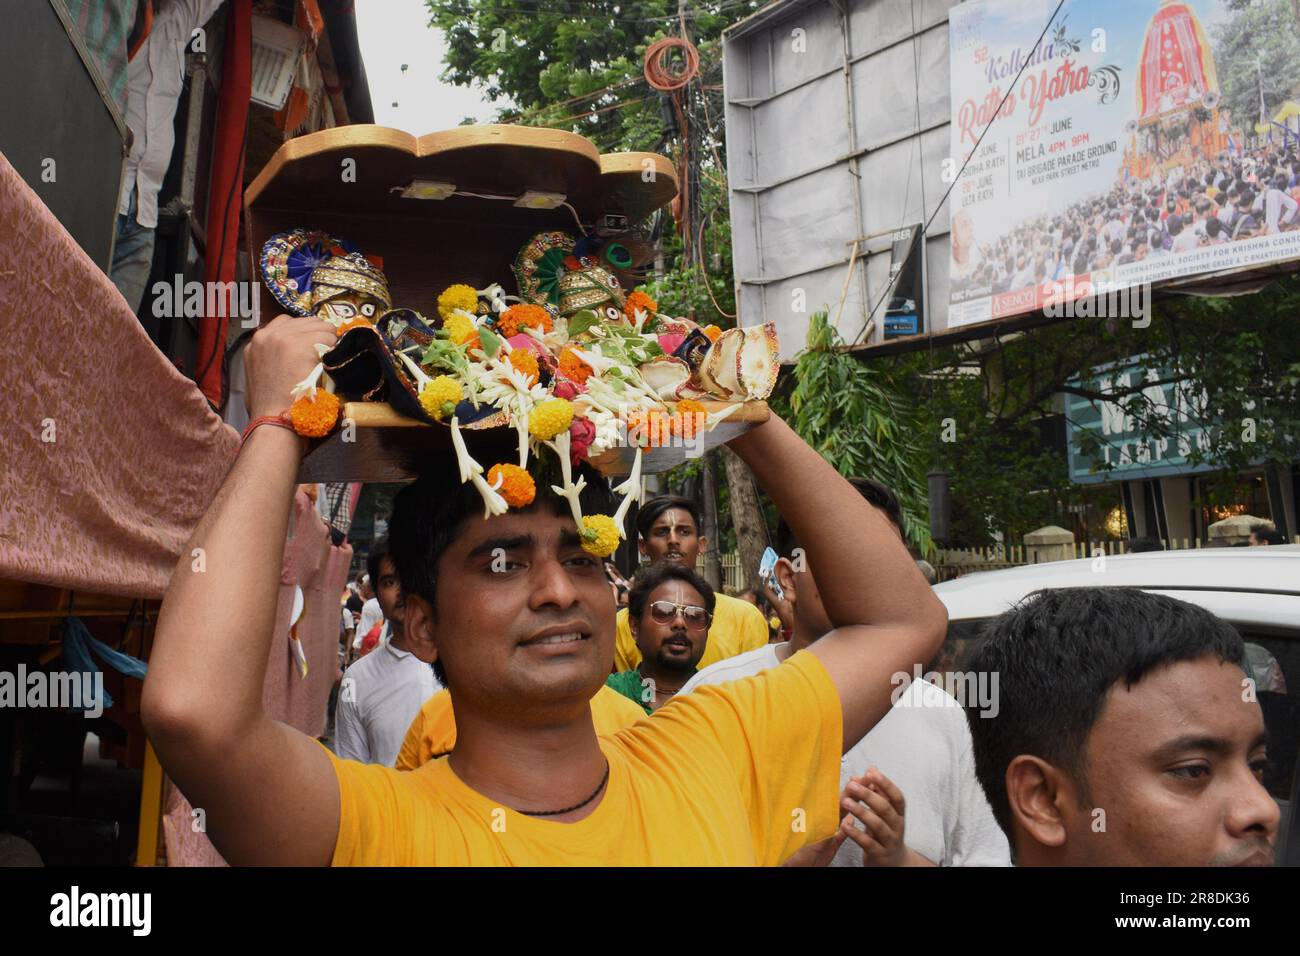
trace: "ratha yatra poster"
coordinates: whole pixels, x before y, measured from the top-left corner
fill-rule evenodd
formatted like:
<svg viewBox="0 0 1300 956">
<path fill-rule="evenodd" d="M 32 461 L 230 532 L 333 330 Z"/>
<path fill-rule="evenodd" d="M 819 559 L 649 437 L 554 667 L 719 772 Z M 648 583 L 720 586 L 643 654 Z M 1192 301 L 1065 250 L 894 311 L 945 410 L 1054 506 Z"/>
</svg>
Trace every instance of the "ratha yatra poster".
<svg viewBox="0 0 1300 956">
<path fill-rule="evenodd" d="M 1089 296 L 1300 258 L 1300 19 L 1290 0 L 1066 0 L 1053 18 L 1056 0 L 971 0 L 950 10 L 951 120 L 951 293 L 949 326 L 961 326 L 1069 304 Z"/>
</svg>

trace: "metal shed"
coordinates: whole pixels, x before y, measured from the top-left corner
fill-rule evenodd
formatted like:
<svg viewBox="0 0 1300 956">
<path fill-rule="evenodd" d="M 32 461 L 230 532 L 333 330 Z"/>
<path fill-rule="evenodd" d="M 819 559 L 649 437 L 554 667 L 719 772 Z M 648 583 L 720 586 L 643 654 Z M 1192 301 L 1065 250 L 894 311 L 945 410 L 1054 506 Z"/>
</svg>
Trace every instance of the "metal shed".
<svg viewBox="0 0 1300 956">
<path fill-rule="evenodd" d="M 882 337 L 891 263 L 896 261 L 895 232 L 927 222 L 944 196 L 943 161 L 949 151 L 949 56 L 948 13 L 952 0 L 779 0 L 724 31 L 723 53 L 727 154 L 735 270 L 741 324 L 775 321 L 786 361 L 803 346 L 810 315 L 826 308 L 847 344 L 879 344 Z M 930 223 L 921 257 L 926 309 L 921 333 L 946 329 L 949 256 L 947 207 Z"/>
</svg>

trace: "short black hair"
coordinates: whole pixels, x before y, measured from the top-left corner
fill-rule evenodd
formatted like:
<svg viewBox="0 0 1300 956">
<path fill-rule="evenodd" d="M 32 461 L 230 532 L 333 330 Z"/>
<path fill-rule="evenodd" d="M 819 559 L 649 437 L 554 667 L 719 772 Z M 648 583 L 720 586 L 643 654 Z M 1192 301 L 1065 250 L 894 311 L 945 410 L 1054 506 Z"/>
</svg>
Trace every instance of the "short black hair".
<svg viewBox="0 0 1300 956">
<path fill-rule="evenodd" d="M 691 569 L 670 561 L 660 561 L 640 569 L 634 578 L 628 598 L 629 620 L 639 621 L 646 608 L 649 595 L 662 584 L 671 580 L 679 580 L 693 587 L 703 598 L 706 611 L 712 616 L 716 605 L 716 596 L 714 590 L 704 578 Z"/>
<path fill-rule="evenodd" d="M 382 538 L 373 542 L 366 559 L 367 572 L 370 586 L 377 594 L 380 575 L 380 566 L 383 558 L 389 556 L 389 546 L 387 538 Z"/>
<path fill-rule="evenodd" d="M 637 534 L 642 538 L 648 539 L 651 526 L 665 511 L 676 508 L 687 511 L 691 516 L 697 532 L 703 532 L 700 508 L 697 502 L 692 499 L 678 495 L 660 495 L 650 499 L 639 507 L 636 522 Z"/>
<path fill-rule="evenodd" d="M 442 458 L 421 469 L 421 476 L 396 495 L 389 527 L 388 548 L 404 594 L 421 596 L 437 615 L 437 569 L 440 558 L 461 535 L 467 522 L 483 517 L 483 500 L 470 482 L 461 483 L 454 461 Z M 522 512 L 545 506 L 558 516 L 569 514 L 570 504 L 551 490 L 551 485 L 561 485 L 559 464 L 551 453 L 544 453 L 540 461 L 535 460 L 530 470 L 536 484 L 536 499 Z M 586 461 L 573 471 L 573 481 L 584 477 L 586 484 L 580 496 L 582 513 L 614 515 L 613 496 L 604 477 Z M 490 461 L 509 461 L 516 454 L 507 447 L 499 448 L 499 455 L 492 457 L 475 448 L 475 454 Z M 444 686 L 450 687 L 440 659 L 433 664 L 437 676 Z"/>
<path fill-rule="evenodd" d="M 1267 542 L 1270 545 L 1282 545 L 1286 543 L 1284 536 L 1270 523 L 1259 522 L 1251 526 L 1249 530 L 1258 540 Z"/>
<path fill-rule="evenodd" d="M 1137 537 L 1130 541 L 1128 549 L 1129 553 L 1155 552 L 1164 550 L 1163 544 L 1159 541 L 1151 537 Z"/>
<path fill-rule="evenodd" d="M 1128 688 L 1162 666 L 1210 655 L 1244 668 L 1244 645 L 1233 626 L 1196 605 L 1132 588 L 1086 587 L 1036 591 L 989 623 L 966 657 L 966 667 L 976 675 L 998 674 L 998 710 L 995 716 L 981 717 L 979 701 L 963 701 L 971 731 L 976 773 L 999 825 L 1012 840 L 1011 811 L 1005 788 L 1006 770 L 1018 755 L 1036 755 L 1070 774 L 1084 796 L 1086 792 L 1085 744 L 1112 687 L 1122 680 Z"/>
<path fill-rule="evenodd" d="M 903 522 L 903 516 L 901 503 L 897 496 L 889 487 L 878 481 L 870 478 L 848 477 L 848 481 L 868 503 L 881 510 L 897 528 L 906 543 L 907 537 Z M 778 553 L 782 556 L 790 558 L 799 544 L 798 538 L 783 517 L 778 522 L 776 540 Z"/>
</svg>

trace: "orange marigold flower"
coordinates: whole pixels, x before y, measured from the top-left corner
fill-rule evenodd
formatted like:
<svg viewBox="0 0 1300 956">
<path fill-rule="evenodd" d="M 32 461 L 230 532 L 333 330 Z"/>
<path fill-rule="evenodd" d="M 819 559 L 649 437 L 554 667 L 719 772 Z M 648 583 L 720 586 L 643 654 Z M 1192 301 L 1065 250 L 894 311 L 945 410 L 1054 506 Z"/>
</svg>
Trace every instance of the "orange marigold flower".
<svg viewBox="0 0 1300 956">
<path fill-rule="evenodd" d="M 501 313 L 496 322 L 497 332 L 507 339 L 518 334 L 525 327 L 535 328 L 544 333 L 553 330 L 553 319 L 548 311 L 540 306 L 525 303 L 510 306 Z"/>
<path fill-rule="evenodd" d="M 506 359 L 508 363 L 525 376 L 530 386 L 537 383 L 539 376 L 539 367 L 537 359 L 532 350 L 521 348 L 514 350 L 507 354 Z"/>
<path fill-rule="evenodd" d="M 565 377 L 578 384 L 585 384 L 588 378 L 593 372 L 592 367 L 585 362 L 571 349 L 566 348 L 561 352 L 559 360 L 559 372 Z"/>
<path fill-rule="evenodd" d="M 703 332 L 708 337 L 711 342 L 715 342 L 720 338 L 722 331 L 718 326 L 710 324 L 710 325 L 704 327 Z"/>
<path fill-rule="evenodd" d="M 670 420 L 670 427 L 676 433 L 687 439 L 694 438 L 706 412 L 705 407 L 698 401 L 691 399 L 685 399 L 678 402 L 674 413 Z"/>
<path fill-rule="evenodd" d="M 523 508 L 532 503 L 536 493 L 536 487 L 533 477 L 524 469 L 515 464 L 503 463 L 492 466 L 489 470 L 487 477 L 488 484 L 495 487 L 509 505 L 515 508 Z"/>
<path fill-rule="evenodd" d="M 657 313 L 658 309 L 657 302 L 643 291 L 638 289 L 633 291 L 626 296 L 624 306 L 624 312 L 630 318 L 634 318 L 638 309 L 645 312 L 648 316 Z"/>
<path fill-rule="evenodd" d="M 627 414 L 626 429 L 629 442 L 647 447 L 659 447 L 666 442 L 671 433 L 672 424 L 670 416 L 663 410 L 658 408 L 635 409 Z"/>
<path fill-rule="evenodd" d="M 305 395 L 296 400 L 291 406 L 289 411 L 290 419 L 296 433 L 308 437 L 323 437 L 332 431 L 337 421 L 340 409 L 339 399 L 333 394 L 318 388 L 314 398 Z"/>
</svg>

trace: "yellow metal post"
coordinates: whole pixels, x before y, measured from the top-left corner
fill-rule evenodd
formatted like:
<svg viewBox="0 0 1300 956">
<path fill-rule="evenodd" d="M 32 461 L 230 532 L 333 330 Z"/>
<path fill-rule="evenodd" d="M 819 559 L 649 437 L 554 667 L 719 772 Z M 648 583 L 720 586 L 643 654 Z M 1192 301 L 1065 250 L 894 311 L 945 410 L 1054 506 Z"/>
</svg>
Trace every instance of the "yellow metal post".
<svg viewBox="0 0 1300 956">
<path fill-rule="evenodd" d="M 162 769 L 151 743 L 146 738 L 141 793 L 136 860 L 136 866 L 156 866 L 161 818 L 164 780 Z"/>
</svg>

